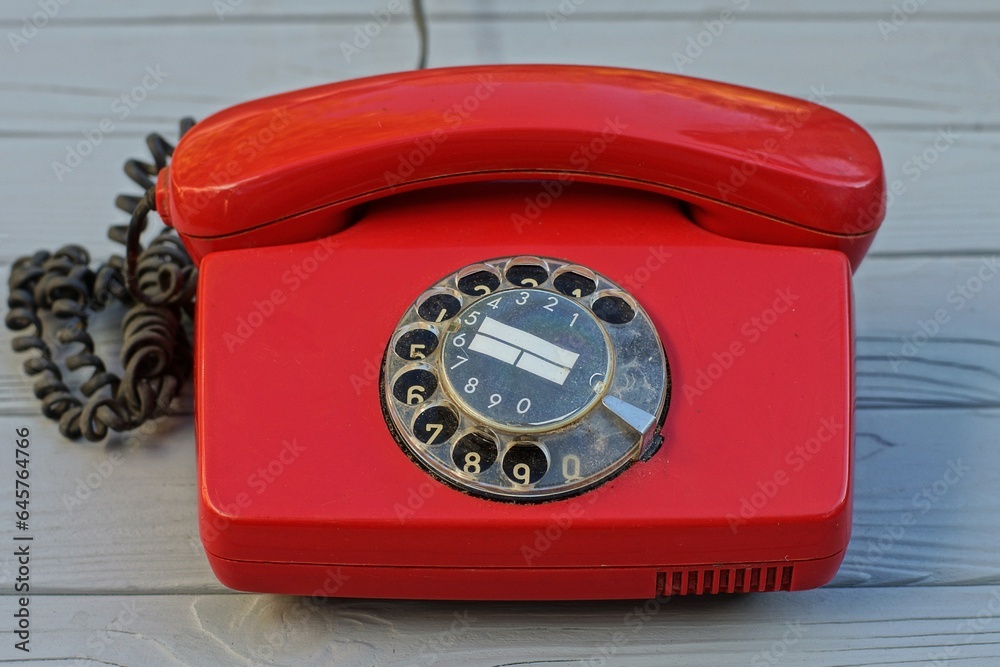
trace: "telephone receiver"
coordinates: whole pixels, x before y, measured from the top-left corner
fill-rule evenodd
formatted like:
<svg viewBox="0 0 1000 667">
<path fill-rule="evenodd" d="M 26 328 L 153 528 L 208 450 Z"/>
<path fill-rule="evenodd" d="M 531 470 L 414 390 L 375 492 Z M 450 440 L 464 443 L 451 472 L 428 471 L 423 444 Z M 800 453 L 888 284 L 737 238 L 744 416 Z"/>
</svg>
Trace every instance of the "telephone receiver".
<svg viewBox="0 0 1000 667">
<path fill-rule="evenodd" d="M 878 148 L 864 130 L 840 114 L 810 102 L 730 85 L 651 72 L 599 67 L 512 65 L 450 68 L 383 75 L 287 93 L 225 109 L 188 130 L 156 182 L 156 210 L 176 231 L 199 266 L 195 377 L 200 532 L 211 566 L 222 582 L 239 590 L 308 595 L 434 599 L 603 599 L 808 589 L 830 581 L 842 560 L 850 537 L 854 403 L 851 275 L 869 247 L 885 212 L 884 179 Z"/>
<path fill-rule="evenodd" d="M 807 101 L 714 82 L 650 72 L 601 67 L 512 65 L 449 68 L 390 74 L 302 90 L 234 106 L 196 125 L 179 144 L 173 162 L 158 181 L 156 200 L 159 215 L 179 233 L 196 259 L 212 251 L 304 241 L 339 232 L 352 222 L 351 211 L 371 200 L 419 189 L 485 181 L 564 178 L 660 193 L 684 203 L 693 222 L 716 234 L 746 241 L 841 250 L 856 270 L 884 215 L 884 176 L 879 152 L 867 132 L 841 114 Z"/>
</svg>

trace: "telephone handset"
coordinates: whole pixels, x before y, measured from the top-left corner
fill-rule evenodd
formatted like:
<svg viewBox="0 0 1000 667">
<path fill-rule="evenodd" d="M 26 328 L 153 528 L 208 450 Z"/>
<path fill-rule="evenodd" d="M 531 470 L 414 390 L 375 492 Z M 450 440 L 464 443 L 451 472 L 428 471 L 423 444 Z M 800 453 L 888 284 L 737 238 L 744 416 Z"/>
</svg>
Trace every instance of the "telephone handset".
<svg viewBox="0 0 1000 667">
<path fill-rule="evenodd" d="M 806 101 L 725 84 L 643 71 L 579 66 L 481 66 L 405 72 L 322 86 L 237 105 L 201 122 L 186 135 L 174 161 L 157 184 L 157 211 L 178 230 L 196 257 L 213 250 L 309 240 L 349 225 L 351 209 L 373 199 L 426 187 L 501 179 L 560 179 L 609 184 L 661 193 L 688 204 L 693 221 L 717 234 L 750 241 L 839 249 L 857 266 L 883 217 L 884 178 L 877 149 L 865 130 L 838 113 Z"/>
<path fill-rule="evenodd" d="M 803 589 L 823 584 L 835 574 L 849 539 L 853 388 L 850 274 L 863 257 L 885 212 L 880 155 L 866 132 L 839 114 L 808 102 L 717 83 L 633 70 L 561 66 L 489 66 L 409 72 L 323 86 L 235 106 L 199 123 L 185 135 L 157 183 L 156 208 L 200 264 L 195 376 L 202 537 L 212 566 L 224 584 L 246 590 L 370 597 L 513 599 L 622 598 L 677 594 Z"/>
</svg>

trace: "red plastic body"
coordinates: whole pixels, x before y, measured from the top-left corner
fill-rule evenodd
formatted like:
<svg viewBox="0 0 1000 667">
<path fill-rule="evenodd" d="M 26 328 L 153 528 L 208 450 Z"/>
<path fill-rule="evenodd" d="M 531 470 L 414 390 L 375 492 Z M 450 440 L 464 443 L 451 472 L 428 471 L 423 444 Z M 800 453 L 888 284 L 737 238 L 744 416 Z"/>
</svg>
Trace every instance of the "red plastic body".
<svg viewBox="0 0 1000 667">
<path fill-rule="evenodd" d="M 570 186 L 533 225 L 518 230 L 510 215 L 543 190 L 539 184 L 497 184 L 430 191 L 375 203 L 361 222 L 333 237 L 301 244 L 213 253 L 204 258 L 198 303 L 197 384 L 202 536 L 214 569 L 224 584 L 246 590 L 370 597 L 515 599 L 638 598 L 673 592 L 705 592 L 706 571 L 715 573 L 707 591 L 799 589 L 820 585 L 833 576 L 849 539 L 852 424 L 852 383 L 850 266 L 842 252 L 761 245 L 725 239 L 696 227 L 666 198 L 616 189 Z M 626 287 L 640 301 L 661 333 L 671 370 L 673 391 L 658 453 L 596 489 L 573 498 L 535 505 L 507 504 L 469 496 L 431 478 L 406 456 L 387 430 L 380 411 L 378 366 L 399 315 L 422 288 L 457 268 L 490 257 L 524 253 L 560 257 L 591 267 Z"/>
<path fill-rule="evenodd" d="M 181 141 L 157 191 L 157 209 L 200 263 L 196 343 L 196 395 L 201 535 L 214 571 L 227 586 L 251 591 L 367 597 L 495 599 L 640 598 L 673 594 L 805 589 L 830 581 L 842 558 L 850 536 L 853 427 L 853 363 L 850 276 L 870 244 L 884 213 L 884 185 L 879 154 L 867 133 L 839 114 L 807 102 L 727 85 L 647 72 L 585 67 L 503 66 L 411 72 L 335 84 L 238 105 L 201 122 Z M 595 489 L 568 499 L 531 505 L 502 503 L 470 496 L 437 481 L 410 460 L 391 436 L 381 414 L 378 369 L 398 318 L 425 287 L 465 265 L 509 254 L 551 256 L 590 267 L 628 289 L 647 311 L 663 339 L 673 388 L 659 452 Z"/>
<path fill-rule="evenodd" d="M 884 214 L 884 177 L 877 148 L 864 130 L 837 112 L 802 100 L 714 82 L 642 71 L 592 67 L 515 65 L 454 68 L 392 74 L 326 85 L 237 105 L 202 121 L 180 142 L 166 177 L 159 178 L 158 211 L 182 236 L 197 259 L 210 251 L 307 240 L 338 231 L 350 223 L 350 208 L 373 199 L 426 187 L 483 180 L 558 178 L 618 185 L 661 193 L 689 203 L 691 217 L 701 226 L 723 236 L 767 243 L 787 243 L 842 250 L 855 267 L 867 249 Z"/>
</svg>

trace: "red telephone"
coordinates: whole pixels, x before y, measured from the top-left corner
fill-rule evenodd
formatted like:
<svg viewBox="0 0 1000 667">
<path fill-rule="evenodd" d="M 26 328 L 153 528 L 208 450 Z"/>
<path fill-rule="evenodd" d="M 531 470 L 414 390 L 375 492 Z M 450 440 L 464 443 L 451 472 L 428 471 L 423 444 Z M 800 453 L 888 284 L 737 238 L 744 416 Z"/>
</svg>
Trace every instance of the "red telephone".
<svg viewBox="0 0 1000 667">
<path fill-rule="evenodd" d="M 213 569 L 230 588 L 266 592 L 390 598 L 531 599 L 642 598 L 660 595 L 807 589 L 833 578 L 850 535 L 853 422 L 851 272 L 862 259 L 884 214 L 884 182 L 879 152 L 864 130 L 836 112 L 804 101 L 718 83 L 642 71 L 574 66 L 489 66 L 417 71 L 345 82 L 271 97 L 223 110 L 187 132 L 157 184 L 156 208 L 200 263 L 195 368 L 201 535 Z"/>
</svg>

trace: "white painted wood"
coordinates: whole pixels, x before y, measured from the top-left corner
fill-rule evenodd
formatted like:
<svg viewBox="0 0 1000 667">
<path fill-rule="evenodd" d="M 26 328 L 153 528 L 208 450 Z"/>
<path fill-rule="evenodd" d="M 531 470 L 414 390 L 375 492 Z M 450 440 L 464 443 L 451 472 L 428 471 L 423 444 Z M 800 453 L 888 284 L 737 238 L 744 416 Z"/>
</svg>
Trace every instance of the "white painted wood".
<svg viewBox="0 0 1000 667">
<path fill-rule="evenodd" d="M 116 214 L 109 206 L 114 194 L 132 186 L 120 172 L 123 158 L 142 153 L 141 138 L 152 129 L 172 134 L 181 115 L 201 117 L 230 104 L 267 93 L 410 66 L 416 46 L 411 25 L 394 20 L 374 43 L 348 64 L 336 46 L 351 33 L 353 23 L 291 23 L 224 25 L 217 21 L 190 25 L 47 26 L 16 55 L 0 48 L 3 65 L 0 81 L 0 138 L 9 161 L 3 161 L 0 193 L 6 207 L 0 230 L 9 236 L 0 242 L 0 261 L 12 261 L 14 248 L 32 249 L 49 240 L 52 227 L 72 230 L 58 237 L 90 242 Z M 905 190 L 895 198 L 872 253 L 980 252 L 997 250 L 1000 234 L 981 234 L 982 226 L 995 223 L 1000 196 L 993 184 L 1000 165 L 1000 136 L 996 114 L 1000 107 L 1000 86 L 982 84 L 997 79 L 1000 45 L 991 22 L 972 20 L 911 24 L 890 40 L 857 37 L 859 21 L 819 21 L 810 26 L 811 39 L 825 45 L 823 50 L 806 49 L 793 58 L 805 28 L 792 21 L 751 21 L 733 24 L 690 68 L 692 74 L 755 85 L 805 97 L 813 84 L 826 86 L 831 104 L 868 126 L 883 152 L 887 177 Z M 598 62 L 675 71 L 670 55 L 671 39 L 684 40 L 698 20 L 569 21 L 554 33 L 544 20 L 454 20 L 434 27 L 432 63 L 441 65 L 493 61 L 551 60 L 544 49 L 554 49 L 568 62 Z M 114 101 L 141 83 L 148 65 L 167 75 L 131 110 Z M 79 166 L 57 178 L 52 165 L 66 162 L 68 153 L 85 141 L 85 131 L 101 140 Z M 72 61 L 98 63 L 74 72 L 73 80 L 64 80 L 60 63 Z M 941 154 L 933 147 L 940 131 L 950 129 L 956 137 Z M 616 44 L 611 54 L 591 53 L 590 44 Z M 927 152 L 934 162 L 922 171 L 913 158 Z M 105 118 L 114 124 L 113 132 L 93 134 Z M 111 244 L 96 242 L 94 252 L 107 252 Z M 94 40 L 95 30 L 104 31 L 110 39 Z M 24 246 L 14 241 L 13 235 L 24 235 Z M 898 76 L 912 67 L 917 76 Z M 753 51 L 754 59 L 733 56 Z"/>
<path fill-rule="evenodd" d="M 175 416 L 144 437 L 112 439 L 108 445 L 66 444 L 41 416 L 6 336 L 0 336 L 0 434 L 27 425 L 32 429 L 33 659 L 48 664 L 187 665 L 270 664 L 596 665 L 729 664 L 997 664 L 1000 599 L 1000 520 L 996 511 L 1000 474 L 1000 282 L 992 263 L 1000 252 L 1000 85 L 1000 8 L 991 0 L 923 3 L 896 31 L 883 35 L 879 27 L 904 0 L 815 2 L 775 0 L 749 3 L 684 72 L 806 97 L 815 84 L 830 90 L 830 104 L 866 125 L 882 150 L 888 179 L 905 185 L 856 281 L 858 400 L 854 535 L 844 565 L 830 588 L 805 593 L 672 601 L 633 632 L 626 618 L 634 603 L 488 604 L 328 601 L 231 594 L 214 580 L 197 539 L 194 441 L 188 393 Z M 0 5 L 0 273 L 20 254 L 70 241 L 86 243 L 98 258 L 117 248 L 102 238 L 107 223 L 124 219 L 110 207 L 116 192 L 134 190 L 120 171 L 123 158 L 142 154 L 142 137 L 150 130 L 172 132 L 180 115 L 203 116 L 240 100 L 329 81 L 411 67 L 417 39 L 405 5 L 367 49 L 347 62 L 339 46 L 390 2 L 227 0 L 234 8 L 220 19 L 213 0 L 70 2 L 15 54 L 8 39 L 40 5 L 37 0 L 14 0 Z M 609 64 L 677 72 L 674 56 L 729 4 L 546 0 L 426 0 L 431 22 L 431 65 L 547 61 Z M 0 660 L 23 664 L 12 646 L 11 552 L 0 549 Z M 106 117 L 116 128 L 60 183 L 50 165 Z M 158 65 L 168 75 L 124 119 L 110 105 Z M 926 171 L 913 171 L 914 161 L 948 128 L 958 136 Z M 113 348 L 114 328 L 98 322 L 98 340 Z M 13 489 L 0 483 L 0 507 L 11 508 Z M 466 611 L 472 620 L 449 628 Z"/>
<path fill-rule="evenodd" d="M 919 258 L 874 258 L 862 265 L 855 279 L 857 346 L 857 391 L 860 408 L 905 407 L 911 402 L 917 407 L 975 406 L 1000 407 L 1000 269 L 997 254 L 980 258 L 953 257 Z"/>
<path fill-rule="evenodd" d="M 5 643 L 0 654 L 21 664 L 68 665 L 216 666 L 221 665 L 453 666 L 544 667 L 555 665 L 658 667 L 669 664 L 714 667 L 721 665 L 808 665 L 812 667 L 841 667 L 845 665 L 930 665 L 991 666 L 1000 661 L 1000 586 L 833 590 L 661 601 L 597 603 L 472 604 L 334 600 L 251 595 L 99 596 L 36 596 L 32 601 L 36 624 L 30 663 Z"/>
<path fill-rule="evenodd" d="M 716 37 L 702 38 L 707 47 L 687 53 L 688 43 L 706 29 L 701 15 L 623 20 L 569 20 L 553 28 L 544 16 L 523 20 L 508 18 L 431 22 L 430 66 L 504 62 L 556 62 L 612 65 L 686 74 L 747 85 L 801 97 L 825 90 L 831 105 L 870 127 L 931 127 L 998 128 L 1000 91 L 987 83 L 996 80 L 1000 51 L 994 20 L 977 17 L 936 22 L 914 21 L 884 40 L 871 19 L 833 21 L 734 20 Z M 416 30 L 402 16 L 389 22 L 359 53 L 345 54 L 342 44 L 351 43 L 365 16 L 339 21 L 266 21 L 234 25 L 216 19 L 187 23 L 165 21 L 97 26 L 52 22 L 15 53 L 0 42 L 0 90 L 17 93 L 18 97 L 3 96 L 4 130 L 30 134 L 81 131 L 80 121 L 98 121 L 107 115 L 110 102 L 141 82 L 146 67 L 160 65 L 167 76 L 130 117 L 128 127 L 145 129 L 150 117 L 159 122 L 184 112 L 199 114 L 257 96 L 336 80 L 410 68 L 416 60 Z M 59 64 L 83 59 L 100 65 L 77 70 L 70 81 L 60 76 Z M 802 49 L 804 35 L 823 49 Z"/>
<path fill-rule="evenodd" d="M 558 12 L 584 19 L 610 20 L 638 15 L 657 17 L 682 15 L 712 17 L 727 6 L 763 20 L 800 20 L 890 19 L 896 6 L 912 20 L 931 19 L 936 21 L 994 15 L 998 9 L 992 0 L 964 0 L 947 4 L 915 1 L 918 12 L 908 2 L 904 11 L 902 0 L 843 0 L 834 7 L 805 0 L 770 0 L 766 3 L 737 0 L 714 2 L 707 0 L 674 4 L 656 0 L 630 0 L 623 2 L 584 0 L 503 0 L 424 0 L 427 13 L 436 20 L 463 19 L 479 20 L 490 17 L 527 16 L 535 17 Z M 227 20 L 249 17 L 271 20 L 293 20 L 299 17 L 325 17 L 362 16 L 390 8 L 390 0 L 297 0 L 293 2 L 275 2 L 271 0 L 225 0 L 218 10 L 214 0 L 174 0 L 169 3 L 145 3 L 132 0 L 105 0 L 92 6 L 74 7 L 71 3 L 57 14 L 65 21 L 88 22 L 102 25 L 118 20 L 148 20 L 158 18 L 180 18 L 198 20 L 218 20 L 220 14 Z M 7 0 L 0 11 L 0 21 L 13 24 L 38 11 L 38 0 Z M 399 0 L 400 15 L 409 14 L 410 0 Z"/>
<path fill-rule="evenodd" d="M 0 149 L 18 157 L 16 163 L 0 156 L 0 195 L 4 208 L 0 224 L 0 263 L 10 263 L 16 256 L 59 243 L 84 243 L 98 259 L 122 248 L 104 238 L 108 224 L 127 221 L 127 216 L 113 208 L 113 197 L 120 192 L 137 193 L 137 188 L 121 172 L 125 158 L 142 156 L 145 148 L 142 136 L 152 127 L 175 137 L 176 123 L 152 120 L 143 128 L 141 121 L 104 140 L 84 162 L 60 181 L 53 175 L 52 161 L 64 161 L 68 145 L 77 143 L 80 134 L 58 137 L 0 139 Z M 1000 233 L 989 233 L 997 228 L 1000 192 L 995 186 L 1000 167 L 1000 132 L 965 133 L 935 163 L 913 180 L 912 158 L 932 146 L 937 131 L 933 129 L 878 130 L 873 133 L 882 153 L 888 181 L 902 181 L 905 191 L 891 200 L 888 214 L 871 251 L 872 258 L 887 254 L 1000 253 Z M 177 118 L 188 112 L 183 104 L 174 104 Z"/>
<path fill-rule="evenodd" d="M 0 431 L 11 435 L 16 427 L 30 424 L 33 430 L 32 513 L 36 539 L 32 578 L 33 590 L 44 593 L 153 592 L 199 592 L 223 590 L 210 572 L 198 540 L 193 429 L 189 418 L 170 419 L 148 438 L 105 446 L 64 443 L 53 426 L 36 418 L 2 417 Z M 996 490 L 1000 484 L 1000 452 L 996 446 L 1000 425 L 1000 408 L 999 409 L 859 410 L 857 424 L 854 536 L 834 587 L 1000 583 L 1000 535 L 996 529 Z M 16 568 L 10 551 L 0 554 L 0 584 L 8 585 Z M 962 471 L 956 484 L 940 485 L 950 467 Z M 4 485 L 0 498 L 7 507 L 13 503 L 13 492 Z"/>
</svg>

